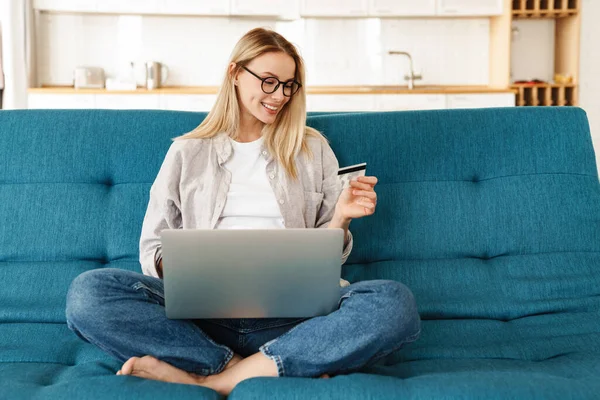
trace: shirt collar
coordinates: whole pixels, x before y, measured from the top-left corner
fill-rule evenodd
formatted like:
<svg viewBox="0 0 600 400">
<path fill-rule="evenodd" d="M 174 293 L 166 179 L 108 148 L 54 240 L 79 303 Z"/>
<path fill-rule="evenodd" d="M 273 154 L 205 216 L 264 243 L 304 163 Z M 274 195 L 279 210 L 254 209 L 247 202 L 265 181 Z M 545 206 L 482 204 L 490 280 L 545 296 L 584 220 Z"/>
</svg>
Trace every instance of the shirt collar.
<svg viewBox="0 0 600 400">
<path fill-rule="evenodd" d="M 232 145 L 229 139 L 229 135 L 225 132 L 220 132 L 213 138 L 215 145 L 218 157 L 219 163 L 221 165 L 227 161 L 230 157 L 232 153 L 233 149 Z M 273 158 L 268 151 L 264 140 L 260 148 L 261 156 L 268 162 Z"/>
</svg>

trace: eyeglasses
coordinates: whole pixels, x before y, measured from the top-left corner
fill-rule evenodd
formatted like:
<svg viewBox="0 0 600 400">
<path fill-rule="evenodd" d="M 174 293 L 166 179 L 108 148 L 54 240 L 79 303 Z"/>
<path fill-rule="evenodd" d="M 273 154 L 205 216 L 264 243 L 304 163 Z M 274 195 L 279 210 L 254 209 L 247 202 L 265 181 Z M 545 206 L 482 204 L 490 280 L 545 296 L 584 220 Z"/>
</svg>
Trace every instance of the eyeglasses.
<svg viewBox="0 0 600 400">
<path fill-rule="evenodd" d="M 298 82 L 294 80 L 283 82 L 274 77 L 268 77 L 262 78 L 244 66 L 242 68 L 244 69 L 260 80 L 262 81 L 261 88 L 264 93 L 269 94 L 273 93 L 278 90 L 279 86 L 283 84 L 283 96 L 290 97 L 296 93 L 302 85 Z"/>
</svg>

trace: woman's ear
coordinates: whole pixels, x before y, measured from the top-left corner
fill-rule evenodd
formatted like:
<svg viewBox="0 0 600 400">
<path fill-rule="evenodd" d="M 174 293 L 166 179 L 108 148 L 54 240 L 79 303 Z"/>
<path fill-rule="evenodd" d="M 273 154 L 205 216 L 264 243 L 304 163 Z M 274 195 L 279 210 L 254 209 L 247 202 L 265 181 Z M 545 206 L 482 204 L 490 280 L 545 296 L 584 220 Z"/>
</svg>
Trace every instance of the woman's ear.
<svg viewBox="0 0 600 400">
<path fill-rule="evenodd" d="M 234 74 L 235 69 L 237 65 L 235 62 L 233 62 L 229 64 L 228 71 L 235 86 L 237 86 L 237 73 Z"/>
</svg>

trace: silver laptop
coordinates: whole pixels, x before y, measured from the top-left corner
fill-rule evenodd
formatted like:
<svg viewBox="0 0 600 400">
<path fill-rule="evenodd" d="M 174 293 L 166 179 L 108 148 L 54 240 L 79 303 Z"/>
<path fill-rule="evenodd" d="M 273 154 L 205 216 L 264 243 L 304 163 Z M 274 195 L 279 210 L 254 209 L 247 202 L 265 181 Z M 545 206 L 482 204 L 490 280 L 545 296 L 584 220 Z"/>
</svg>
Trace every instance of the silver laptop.
<svg viewBox="0 0 600 400">
<path fill-rule="evenodd" d="M 343 247 L 343 229 L 290 228 L 286 229 L 235 229 L 223 230 L 201 229 L 166 229 L 161 232 L 165 305 L 167 317 L 173 319 L 233 318 L 302 318 L 329 314 L 337 308 L 340 296 L 341 259 Z"/>
</svg>

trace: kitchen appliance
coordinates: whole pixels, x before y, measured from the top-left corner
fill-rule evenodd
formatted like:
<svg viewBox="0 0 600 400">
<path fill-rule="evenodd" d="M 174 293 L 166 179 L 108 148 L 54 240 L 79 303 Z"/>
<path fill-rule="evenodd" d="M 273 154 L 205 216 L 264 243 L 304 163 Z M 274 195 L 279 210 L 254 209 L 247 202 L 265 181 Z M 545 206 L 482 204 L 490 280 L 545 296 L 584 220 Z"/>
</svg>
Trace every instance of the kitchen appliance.
<svg viewBox="0 0 600 400">
<path fill-rule="evenodd" d="M 105 84 L 105 74 L 103 68 L 97 67 L 93 67 L 81 66 L 75 68 L 74 73 L 74 85 L 75 89 L 94 88 L 104 88 Z"/>
<path fill-rule="evenodd" d="M 153 61 L 149 61 L 145 63 L 146 77 L 146 89 L 151 90 L 161 87 L 168 78 L 168 67 L 162 63 Z"/>
</svg>

